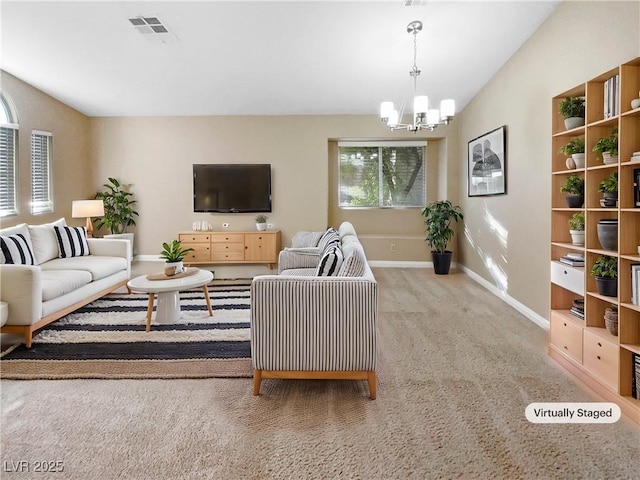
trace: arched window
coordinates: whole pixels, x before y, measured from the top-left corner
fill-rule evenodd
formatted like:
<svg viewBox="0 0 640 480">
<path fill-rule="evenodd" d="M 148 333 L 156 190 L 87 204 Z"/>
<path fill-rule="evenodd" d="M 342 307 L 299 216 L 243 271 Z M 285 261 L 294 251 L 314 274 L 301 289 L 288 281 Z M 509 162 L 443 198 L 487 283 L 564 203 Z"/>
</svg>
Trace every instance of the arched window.
<svg viewBox="0 0 640 480">
<path fill-rule="evenodd" d="M 18 120 L 12 103 L 4 93 L 0 91 L 0 104 L 2 107 L 0 110 L 0 217 L 4 217 L 17 214 L 16 186 L 17 152 Z"/>
</svg>

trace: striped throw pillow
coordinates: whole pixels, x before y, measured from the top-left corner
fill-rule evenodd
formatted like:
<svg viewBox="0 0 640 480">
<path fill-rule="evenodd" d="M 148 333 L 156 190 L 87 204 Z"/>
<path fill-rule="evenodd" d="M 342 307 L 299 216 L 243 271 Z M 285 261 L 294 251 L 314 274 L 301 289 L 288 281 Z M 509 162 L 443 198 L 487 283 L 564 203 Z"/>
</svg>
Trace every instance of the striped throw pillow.
<svg viewBox="0 0 640 480">
<path fill-rule="evenodd" d="M 339 245 L 327 247 L 319 263 L 315 273 L 316 276 L 336 276 L 343 262 L 343 254 Z"/>
<path fill-rule="evenodd" d="M 340 244 L 340 237 L 338 232 L 333 228 L 328 228 L 318 242 L 318 248 L 320 252 L 324 252 L 329 245 L 334 244 Z"/>
<path fill-rule="evenodd" d="M 66 258 L 82 256 L 89 256 L 89 250 L 86 232 L 86 227 L 53 226 L 59 249 L 59 258 Z"/>
<path fill-rule="evenodd" d="M 0 236 L 0 264 L 6 264 L 37 265 L 33 251 L 33 249 L 27 236 L 21 233 L 7 236 Z"/>
</svg>

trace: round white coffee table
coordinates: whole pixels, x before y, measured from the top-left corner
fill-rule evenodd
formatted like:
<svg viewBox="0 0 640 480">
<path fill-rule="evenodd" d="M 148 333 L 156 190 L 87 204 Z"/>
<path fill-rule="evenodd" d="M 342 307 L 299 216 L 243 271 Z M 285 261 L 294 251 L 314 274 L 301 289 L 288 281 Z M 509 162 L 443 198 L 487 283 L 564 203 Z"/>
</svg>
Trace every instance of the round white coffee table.
<svg viewBox="0 0 640 480">
<path fill-rule="evenodd" d="M 213 275 L 211 271 L 200 269 L 194 274 L 177 278 L 173 278 L 158 280 L 149 280 L 146 275 L 139 276 L 129 281 L 127 285 L 130 290 L 149 294 L 149 300 L 147 312 L 146 327 L 146 331 L 150 331 L 151 321 L 155 294 L 157 294 L 156 322 L 161 323 L 177 323 L 180 318 L 180 301 L 179 292 L 185 290 L 202 287 L 208 308 L 209 316 L 213 315 L 209 294 L 207 286 L 213 279 Z"/>
</svg>

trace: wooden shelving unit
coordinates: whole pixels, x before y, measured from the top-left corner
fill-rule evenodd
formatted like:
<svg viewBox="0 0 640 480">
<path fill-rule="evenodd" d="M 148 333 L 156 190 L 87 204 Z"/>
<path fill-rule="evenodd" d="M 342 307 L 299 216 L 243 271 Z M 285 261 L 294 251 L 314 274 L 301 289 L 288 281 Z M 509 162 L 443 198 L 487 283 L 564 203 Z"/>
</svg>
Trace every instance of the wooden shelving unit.
<svg viewBox="0 0 640 480">
<path fill-rule="evenodd" d="M 640 401 L 632 397 L 633 354 L 640 354 L 640 306 L 632 304 L 631 264 L 640 264 L 640 209 L 634 203 L 634 169 L 640 169 L 640 162 L 630 162 L 633 152 L 640 151 L 640 108 L 631 109 L 631 100 L 640 96 L 640 56 L 558 95 L 552 99 L 552 161 L 551 237 L 550 338 L 549 355 L 606 399 L 619 405 L 622 411 L 636 422 L 640 424 Z M 595 261 L 601 254 L 618 258 L 618 297 L 600 296 L 590 271 Z M 562 99 L 577 96 L 585 97 L 587 125 L 566 131 L 558 106 Z M 571 174 L 577 174 L 585 179 L 585 201 L 582 208 L 568 208 L 560 186 Z M 586 167 L 579 169 L 567 169 L 565 155 L 557 153 L 559 148 L 578 135 L 585 138 Z M 605 165 L 599 155 L 591 150 L 597 140 L 608 135 L 614 127 L 618 127 L 619 151 L 617 163 Z M 618 249 L 613 251 L 603 249 L 597 237 L 597 225 L 600 220 L 618 218 Z M 615 172 L 619 175 L 618 206 L 606 208 L 599 205 L 602 194 L 597 191 L 600 181 Z M 617 91 L 620 113 L 605 119 L 605 83 L 617 74 L 620 78 Z M 585 215 L 585 245 L 577 246 L 572 244 L 567 223 L 571 215 L 581 210 Z M 614 336 L 605 328 L 604 315 L 605 309 L 613 304 L 618 307 L 618 336 Z M 572 267 L 559 263 L 557 259 L 570 252 L 581 252 L 585 258 L 585 267 Z M 584 299 L 584 320 L 569 312 L 574 299 Z"/>
</svg>

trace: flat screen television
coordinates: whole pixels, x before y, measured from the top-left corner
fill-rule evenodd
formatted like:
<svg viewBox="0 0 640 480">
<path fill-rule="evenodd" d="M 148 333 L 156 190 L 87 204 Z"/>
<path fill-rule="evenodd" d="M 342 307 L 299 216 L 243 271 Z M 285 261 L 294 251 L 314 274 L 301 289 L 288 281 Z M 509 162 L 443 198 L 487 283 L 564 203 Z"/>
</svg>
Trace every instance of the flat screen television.
<svg viewBox="0 0 640 480">
<path fill-rule="evenodd" d="M 193 190 L 194 212 L 242 213 L 247 212 L 271 212 L 271 164 L 193 164 Z"/>
</svg>

